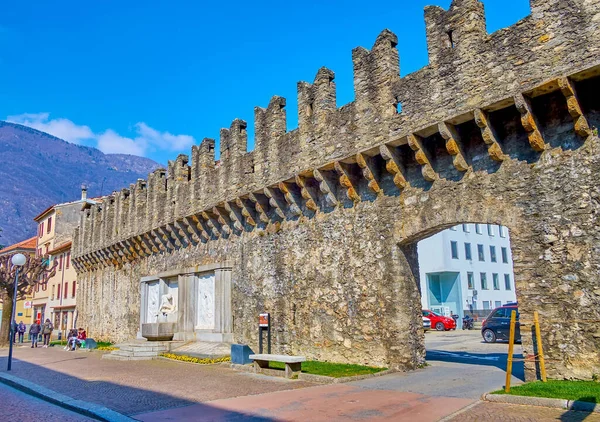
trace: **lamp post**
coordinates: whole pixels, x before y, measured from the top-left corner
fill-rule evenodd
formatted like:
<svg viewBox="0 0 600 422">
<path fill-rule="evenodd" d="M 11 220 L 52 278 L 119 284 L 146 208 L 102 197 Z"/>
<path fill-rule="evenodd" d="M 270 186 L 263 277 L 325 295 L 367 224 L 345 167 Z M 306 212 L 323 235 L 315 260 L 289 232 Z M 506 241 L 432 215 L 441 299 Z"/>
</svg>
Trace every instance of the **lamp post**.
<svg viewBox="0 0 600 422">
<path fill-rule="evenodd" d="M 18 286 L 19 268 L 26 264 L 26 256 L 22 254 L 15 254 L 11 259 L 12 264 L 16 267 L 15 281 L 14 286 L 13 298 L 11 319 L 10 324 L 10 330 L 11 334 L 10 339 L 8 360 L 7 371 L 11 371 L 12 358 L 13 344 L 15 337 L 15 328 L 13 322 L 15 318 Z"/>
</svg>

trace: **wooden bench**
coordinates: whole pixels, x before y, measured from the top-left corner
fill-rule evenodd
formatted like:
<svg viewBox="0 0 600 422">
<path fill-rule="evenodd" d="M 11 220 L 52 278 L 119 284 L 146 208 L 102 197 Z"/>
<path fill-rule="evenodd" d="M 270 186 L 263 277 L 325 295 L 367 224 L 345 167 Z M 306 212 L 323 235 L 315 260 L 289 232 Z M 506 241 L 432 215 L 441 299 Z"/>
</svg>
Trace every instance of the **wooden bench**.
<svg viewBox="0 0 600 422">
<path fill-rule="evenodd" d="M 285 363 L 285 378 L 292 378 L 295 373 L 301 372 L 301 363 L 307 360 L 304 356 L 293 356 L 270 354 L 253 354 L 248 357 L 254 361 L 254 367 L 256 372 L 261 372 L 261 369 L 269 368 L 269 362 L 271 361 Z"/>
</svg>

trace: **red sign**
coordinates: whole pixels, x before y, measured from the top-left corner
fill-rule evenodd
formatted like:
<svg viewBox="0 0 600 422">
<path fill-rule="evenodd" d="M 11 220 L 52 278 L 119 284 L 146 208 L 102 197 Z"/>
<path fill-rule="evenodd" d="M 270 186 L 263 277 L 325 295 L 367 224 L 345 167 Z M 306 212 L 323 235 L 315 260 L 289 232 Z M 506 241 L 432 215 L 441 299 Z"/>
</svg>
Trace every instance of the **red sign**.
<svg viewBox="0 0 600 422">
<path fill-rule="evenodd" d="M 269 321 L 270 317 L 269 313 L 262 313 L 260 314 L 259 315 L 259 327 L 269 327 Z"/>
</svg>

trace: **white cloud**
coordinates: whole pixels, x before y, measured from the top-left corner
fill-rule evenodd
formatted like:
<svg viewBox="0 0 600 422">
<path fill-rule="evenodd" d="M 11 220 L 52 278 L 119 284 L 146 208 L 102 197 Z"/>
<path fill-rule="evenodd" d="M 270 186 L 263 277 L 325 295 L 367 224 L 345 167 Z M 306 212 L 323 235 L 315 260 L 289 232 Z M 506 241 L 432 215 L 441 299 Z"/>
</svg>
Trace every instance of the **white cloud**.
<svg viewBox="0 0 600 422">
<path fill-rule="evenodd" d="M 189 135 L 175 135 L 168 132 L 161 132 L 140 121 L 134 125 L 134 137 L 124 136 L 109 128 L 102 133 L 94 133 L 88 126 L 76 124 L 70 120 L 62 118 L 50 119 L 50 113 L 25 113 L 20 115 L 8 116 L 7 121 L 24 125 L 50 134 L 70 142 L 78 144 L 84 141 L 92 141 L 103 153 L 120 153 L 144 156 L 151 152 L 162 151 L 173 152 L 186 151 L 195 143 L 195 139 Z"/>
<path fill-rule="evenodd" d="M 8 116 L 7 121 L 31 127 L 38 130 L 45 132 L 69 142 L 78 144 L 86 140 L 92 139 L 95 137 L 91 129 L 87 126 L 80 126 L 67 119 L 49 119 L 49 113 L 38 113 L 36 114 L 26 113 L 20 115 Z"/>
<path fill-rule="evenodd" d="M 129 138 L 120 136 L 119 134 L 110 129 L 97 137 L 97 146 L 103 153 L 119 153 L 143 156 L 146 151 L 146 145 L 142 142 Z"/>
</svg>

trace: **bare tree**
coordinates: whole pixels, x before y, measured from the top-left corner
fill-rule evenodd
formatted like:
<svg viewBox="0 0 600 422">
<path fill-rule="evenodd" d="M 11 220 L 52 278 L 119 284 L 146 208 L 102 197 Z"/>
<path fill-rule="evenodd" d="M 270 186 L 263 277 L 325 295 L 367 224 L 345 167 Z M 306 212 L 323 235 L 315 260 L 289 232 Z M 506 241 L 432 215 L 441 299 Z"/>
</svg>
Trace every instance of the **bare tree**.
<svg viewBox="0 0 600 422">
<path fill-rule="evenodd" d="M 27 254 L 25 265 L 19 268 L 19 277 L 17 289 L 17 300 L 23 299 L 32 292 L 36 285 L 43 285 L 47 284 L 49 278 L 55 275 L 58 262 L 54 259 L 54 264 L 50 267 L 47 260 L 41 257 L 37 257 Z M 14 286 L 16 271 L 17 267 L 13 266 L 11 262 L 12 255 L 0 256 L 0 295 L 2 296 L 3 304 L 2 320 L 0 327 L 0 347 L 8 345 L 10 333 L 10 324 L 13 319 L 12 310 L 14 291 Z"/>
</svg>

